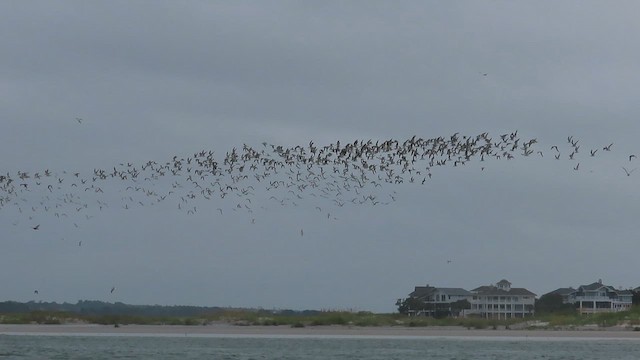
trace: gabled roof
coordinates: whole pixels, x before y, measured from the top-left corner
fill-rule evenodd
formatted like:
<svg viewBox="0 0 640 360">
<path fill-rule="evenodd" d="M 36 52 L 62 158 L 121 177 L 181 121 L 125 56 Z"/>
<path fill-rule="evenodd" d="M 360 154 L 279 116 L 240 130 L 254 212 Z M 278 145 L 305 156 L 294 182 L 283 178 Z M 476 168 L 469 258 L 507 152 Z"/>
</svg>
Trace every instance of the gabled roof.
<svg viewBox="0 0 640 360">
<path fill-rule="evenodd" d="M 609 288 L 613 288 L 609 286 L 607 286 L 598 281 L 588 285 L 583 285 L 579 286 L 579 289 L 582 289 L 588 291 L 592 291 L 597 290 L 603 287 Z"/>
<path fill-rule="evenodd" d="M 497 285 L 501 285 L 503 284 L 507 285 L 511 285 L 511 282 L 507 281 L 509 280 L 503 279 L 497 283 Z"/>
</svg>

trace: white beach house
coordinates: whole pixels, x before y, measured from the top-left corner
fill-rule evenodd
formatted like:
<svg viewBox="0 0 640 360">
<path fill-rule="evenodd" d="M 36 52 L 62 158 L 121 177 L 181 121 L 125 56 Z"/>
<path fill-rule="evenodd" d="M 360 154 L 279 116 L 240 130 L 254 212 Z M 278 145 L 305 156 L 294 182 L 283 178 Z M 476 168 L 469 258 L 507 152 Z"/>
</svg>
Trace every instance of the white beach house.
<svg viewBox="0 0 640 360">
<path fill-rule="evenodd" d="M 471 290 L 472 296 L 470 301 L 471 305 L 471 309 L 465 314 L 479 316 L 483 318 L 499 319 L 522 318 L 533 315 L 536 294 L 524 288 L 512 288 L 510 282 L 503 279 L 495 285 L 483 286 Z"/>
</svg>

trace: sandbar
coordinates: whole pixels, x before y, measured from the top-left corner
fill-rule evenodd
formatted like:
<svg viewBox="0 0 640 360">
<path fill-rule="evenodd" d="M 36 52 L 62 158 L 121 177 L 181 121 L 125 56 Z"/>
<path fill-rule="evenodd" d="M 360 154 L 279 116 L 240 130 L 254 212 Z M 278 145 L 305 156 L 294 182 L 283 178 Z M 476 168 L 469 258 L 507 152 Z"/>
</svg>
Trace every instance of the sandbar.
<svg viewBox="0 0 640 360">
<path fill-rule="evenodd" d="M 287 325 L 271 326 L 241 326 L 225 323 L 216 323 L 207 325 L 186 326 L 180 325 L 121 325 L 117 327 L 112 325 L 80 324 L 43 325 L 39 324 L 0 324 L 0 335 L 27 335 L 124 336 L 190 336 L 213 337 L 308 337 L 373 338 L 377 337 L 384 338 L 403 337 L 408 338 L 449 338 L 500 339 L 519 338 L 552 340 L 557 339 L 607 339 L 640 340 L 640 332 L 627 327 L 598 327 L 567 330 L 533 329 L 512 330 L 506 329 L 469 329 L 457 326 L 435 327 L 372 326 L 364 327 L 343 325 L 311 326 L 296 328 Z"/>
</svg>

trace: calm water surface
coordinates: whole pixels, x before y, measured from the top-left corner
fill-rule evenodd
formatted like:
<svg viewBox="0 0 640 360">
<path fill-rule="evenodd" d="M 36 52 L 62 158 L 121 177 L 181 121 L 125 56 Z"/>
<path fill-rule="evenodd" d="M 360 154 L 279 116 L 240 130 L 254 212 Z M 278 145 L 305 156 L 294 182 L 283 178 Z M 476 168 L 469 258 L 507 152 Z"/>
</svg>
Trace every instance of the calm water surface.
<svg viewBox="0 0 640 360">
<path fill-rule="evenodd" d="M 640 340 L 559 339 L 492 338 L 474 339 L 430 338 L 348 338 L 333 337 L 329 338 L 291 337 L 179 337 L 153 336 L 45 336 L 0 335 L 0 359 L 194 359 L 232 359 L 236 360 L 265 359 L 478 359 L 640 359 Z"/>
</svg>

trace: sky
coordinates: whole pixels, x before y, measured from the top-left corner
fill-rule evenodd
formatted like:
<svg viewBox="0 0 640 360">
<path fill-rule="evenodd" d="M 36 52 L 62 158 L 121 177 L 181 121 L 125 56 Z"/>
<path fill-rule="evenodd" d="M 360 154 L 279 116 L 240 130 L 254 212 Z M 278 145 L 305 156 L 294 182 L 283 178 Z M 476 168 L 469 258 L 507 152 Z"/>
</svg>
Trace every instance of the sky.
<svg viewBox="0 0 640 360">
<path fill-rule="evenodd" d="M 635 266 L 640 246 L 636 216 L 640 210 L 635 152 L 640 155 L 637 86 L 640 81 L 640 24 L 635 20 L 640 4 L 630 1 L 296 1 L 15 1 L 0 2 L 0 174 L 35 173 L 47 169 L 70 181 L 76 172 L 90 177 L 94 170 L 186 157 L 200 151 L 213 151 L 219 159 L 234 148 L 263 148 L 262 142 L 287 147 L 395 139 L 450 137 L 454 132 L 471 136 L 487 132 L 494 138 L 516 131 L 523 140 L 536 139 L 534 155 L 438 168 L 425 183 L 384 184 L 372 190 L 380 198 L 395 198 L 386 205 L 352 203 L 339 207 L 334 200 L 306 196 L 295 204 L 277 204 L 279 196 L 262 183 L 256 186 L 252 213 L 236 211 L 229 199 L 198 200 L 196 213 L 178 209 L 181 199 L 124 208 L 128 191 L 115 180 L 104 185 L 103 209 L 92 199 L 91 207 L 64 220 L 33 210 L 48 192 L 28 192 L 0 209 L 0 300 L 76 302 L 81 299 L 128 303 L 394 312 L 396 300 L 425 285 L 471 289 L 506 279 L 539 295 L 560 287 L 577 286 L 602 279 L 605 284 L 626 288 L 640 286 Z M 582 146 L 575 159 L 568 159 L 570 136 Z M 155 189 L 171 189 L 171 178 L 155 182 Z M 563 155 L 555 161 L 554 144 Z"/>
</svg>

